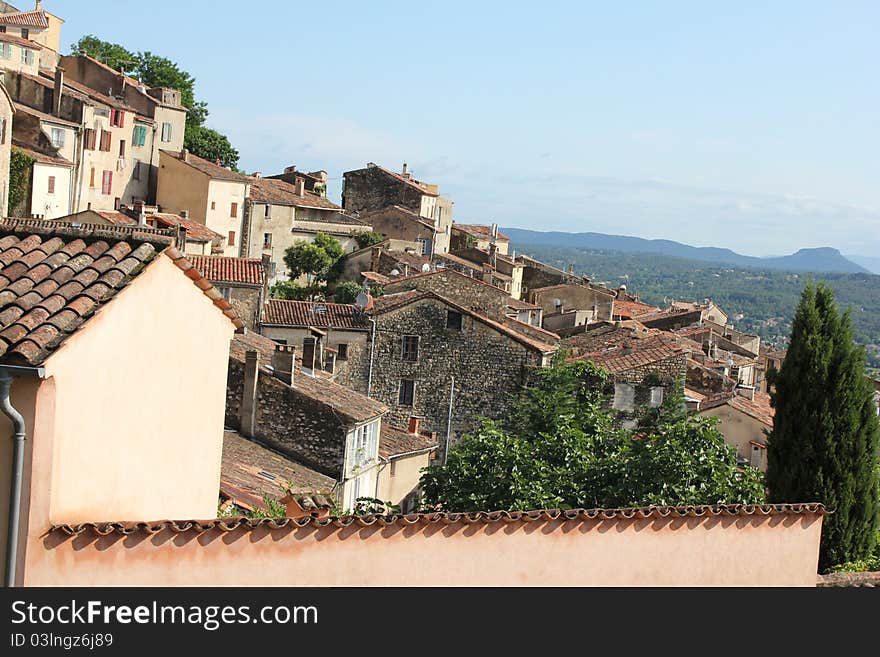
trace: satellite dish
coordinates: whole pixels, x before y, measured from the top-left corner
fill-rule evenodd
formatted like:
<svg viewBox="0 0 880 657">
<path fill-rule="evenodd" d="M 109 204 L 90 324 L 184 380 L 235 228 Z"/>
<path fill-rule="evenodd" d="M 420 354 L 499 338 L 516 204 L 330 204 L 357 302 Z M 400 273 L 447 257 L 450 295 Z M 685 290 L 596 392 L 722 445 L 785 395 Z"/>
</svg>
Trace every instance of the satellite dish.
<svg viewBox="0 0 880 657">
<path fill-rule="evenodd" d="M 356 298 L 355 301 L 355 305 L 359 307 L 361 310 L 365 309 L 370 300 L 370 296 L 366 293 L 361 292 Z"/>
<path fill-rule="evenodd" d="M 391 270 L 390 275 L 390 276 L 395 277 L 400 275 L 400 271 L 397 269 L 395 268 Z"/>
<path fill-rule="evenodd" d="M 424 263 L 421 267 L 421 271 L 424 272 L 429 272 L 431 268 L 430 264 L 428 263 Z"/>
</svg>

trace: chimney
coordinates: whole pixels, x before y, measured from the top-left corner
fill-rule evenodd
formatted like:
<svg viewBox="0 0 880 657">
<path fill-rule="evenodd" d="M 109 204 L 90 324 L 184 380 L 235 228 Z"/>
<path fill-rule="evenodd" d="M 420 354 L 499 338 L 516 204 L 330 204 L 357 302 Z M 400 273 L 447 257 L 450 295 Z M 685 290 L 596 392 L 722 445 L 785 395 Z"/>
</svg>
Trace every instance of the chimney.
<svg viewBox="0 0 880 657">
<path fill-rule="evenodd" d="M 317 347 L 317 341 L 315 337 L 303 337 L 302 368 L 305 372 L 313 376 L 316 367 Z"/>
<path fill-rule="evenodd" d="M 41 11 L 42 9 L 42 0 L 36 0 L 36 4 L 35 9 L 37 11 Z"/>
<path fill-rule="evenodd" d="M 303 178 L 297 177 L 295 185 L 295 191 L 297 196 L 304 196 L 305 188 L 305 182 Z"/>
<path fill-rule="evenodd" d="M 373 246 L 371 254 L 371 264 L 370 271 L 375 272 L 379 272 L 380 256 L 381 258 L 382 247 L 378 246 Z"/>
<path fill-rule="evenodd" d="M 272 365 L 275 377 L 289 385 L 293 385 L 293 377 L 295 350 L 295 346 L 278 344 L 273 354 Z"/>
<path fill-rule="evenodd" d="M 407 163 L 403 163 L 402 171 L 402 175 L 403 177 L 408 179 L 410 176 L 408 169 Z"/>
<path fill-rule="evenodd" d="M 491 226 L 491 236 L 493 241 L 497 239 L 498 235 L 498 227 L 497 223 L 493 223 Z"/>
<path fill-rule="evenodd" d="M 420 418 L 416 416 L 409 416 L 409 433 L 412 434 L 418 435 L 419 433 L 420 422 Z"/>
<path fill-rule="evenodd" d="M 483 282 L 491 284 L 492 281 L 494 268 L 488 263 L 484 263 L 482 270 L 482 278 Z"/>
<path fill-rule="evenodd" d="M 323 370 L 331 375 L 335 373 L 336 354 L 329 350 L 324 350 Z"/>
<path fill-rule="evenodd" d="M 183 161 L 188 164 L 189 150 L 185 148 L 184 148 L 181 152 L 181 156 Z"/>
<path fill-rule="evenodd" d="M 60 66 L 56 67 L 54 84 L 53 105 L 53 115 L 60 118 L 63 92 L 64 76 L 65 69 Z"/>
<path fill-rule="evenodd" d="M 254 437 L 256 414 L 256 400 L 259 369 L 259 356 L 257 350 L 248 350 L 245 355 L 244 376 L 243 390 L 240 408 L 240 432 L 247 437 Z"/>
<path fill-rule="evenodd" d="M 184 219 L 189 219 L 189 211 L 187 210 L 184 210 L 180 211 L 179 216 Z"/>
</svg>

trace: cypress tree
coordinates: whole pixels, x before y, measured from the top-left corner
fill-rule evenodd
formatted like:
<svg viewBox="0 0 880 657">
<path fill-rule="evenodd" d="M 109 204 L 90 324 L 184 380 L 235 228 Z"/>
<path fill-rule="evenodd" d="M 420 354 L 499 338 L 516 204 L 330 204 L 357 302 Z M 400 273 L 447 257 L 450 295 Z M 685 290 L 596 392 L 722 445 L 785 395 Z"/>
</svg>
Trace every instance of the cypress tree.
<svg viewBox="0 0 880 657">
<path fill-rule="evenodd" d="M 766 481 L 771 502 L 822 502 L 834 513 L 824 519 L 819 565 L 822 571 L 833 565 L 867 557 L 875 546 L 880 508 L 880 478 L 878 474 L 878 451 L 880 447 L 880 428 L 873 400 L 873 388 L 866 374 L 864 348 L 854 345 L 849 310 L 840 315 L 830 287 L 822 283 L 815 287 L 808 283 L 797 308 L 787 355 L 779 371 L 771 373 L 769 380 L 775 387 L 770 399 L 775 410 L 774 426 L 768 437 L 768 464 Z"/>
</svg>

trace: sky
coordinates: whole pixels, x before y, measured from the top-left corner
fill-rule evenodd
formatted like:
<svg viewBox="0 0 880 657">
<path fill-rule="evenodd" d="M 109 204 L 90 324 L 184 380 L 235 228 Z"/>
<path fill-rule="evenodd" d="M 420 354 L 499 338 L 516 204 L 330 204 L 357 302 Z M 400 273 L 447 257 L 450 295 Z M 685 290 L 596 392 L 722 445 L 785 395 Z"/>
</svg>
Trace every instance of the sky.
<svg viewBox="0 0 880 657">
<path fill-rule="evenodd" d="M 130 0 L 111 3 L 77 0 L 44 0 L 44 7 L 63 18 L 62 52 L 86 34 L 171 58 L 196 78 L 196 97 L 209 103 L 208 126 L 227 134 L 241 154 L 240 167 L 248 172 L 279 173 L 286 166 L 330 172 L 329 195 L 339 202 L 342 172 L 374 162 L 398 171 L 405 161 L 416 178 L 439 185 L 441 194 L 454 199 L 454 220 L 542 230 L 589 231 L 675 240 L 698 246 L 724 246 L 752 256 L 783 255 L 804 247 L 833 246 L 846 254 L 872 256 L 880 254 L 880 91 L 878 82 L 880 3 L 796 1 L 721 3 L 675 1 L 633 2 L 431 2 L 337 1 L 332 3 Z"/>
</svg>

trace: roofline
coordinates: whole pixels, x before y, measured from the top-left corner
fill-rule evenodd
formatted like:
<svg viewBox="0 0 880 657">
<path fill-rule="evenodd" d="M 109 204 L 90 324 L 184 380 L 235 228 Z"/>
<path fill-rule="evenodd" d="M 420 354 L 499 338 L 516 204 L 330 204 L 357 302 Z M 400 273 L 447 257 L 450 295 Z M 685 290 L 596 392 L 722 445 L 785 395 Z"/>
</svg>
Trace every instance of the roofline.
<svg viewBox="0 0 880 657">
<path fill-rule="evenodd" d="M 432 451 L 439 448 L 439 441 L 437 444 L 416 450 L 394 454 L 387 457 L 379 456 L 379 459 L 387 463 L 393 460 L 416 455 Z"/>
</svg>

